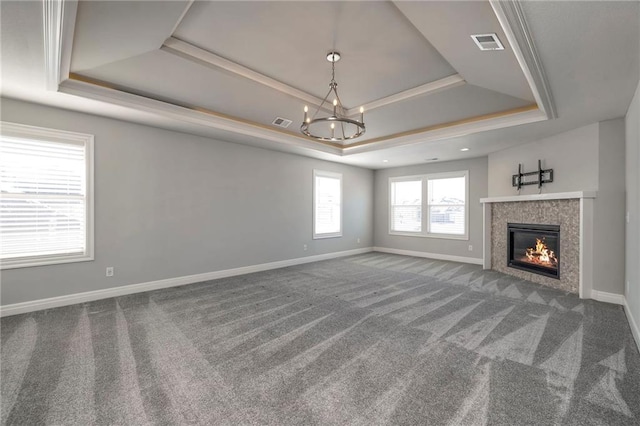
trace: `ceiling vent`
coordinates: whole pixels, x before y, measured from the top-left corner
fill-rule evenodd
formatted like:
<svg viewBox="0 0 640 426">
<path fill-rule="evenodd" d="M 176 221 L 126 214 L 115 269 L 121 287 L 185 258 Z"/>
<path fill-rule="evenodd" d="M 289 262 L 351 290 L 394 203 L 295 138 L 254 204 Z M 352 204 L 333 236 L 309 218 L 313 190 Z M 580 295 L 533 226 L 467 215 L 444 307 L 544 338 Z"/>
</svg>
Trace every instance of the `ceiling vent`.
<svg viewBox="0 0 640 426">
<path fill-rule="evenodd" d="M 288 127 L 292 122 L 292 120 L 289 120 L 281 117 L 277 117 L 273 120 L 272 124 L 283 128 L 288 128 Z"/>
<path fill-rule="evenodd" d="M 484 51 L 497 50 L 504 50 L 504 48 L 496 33 L 490 34 L 483 34 L 471 35 L 471 37 L 479 48 Z"/>
</svg>

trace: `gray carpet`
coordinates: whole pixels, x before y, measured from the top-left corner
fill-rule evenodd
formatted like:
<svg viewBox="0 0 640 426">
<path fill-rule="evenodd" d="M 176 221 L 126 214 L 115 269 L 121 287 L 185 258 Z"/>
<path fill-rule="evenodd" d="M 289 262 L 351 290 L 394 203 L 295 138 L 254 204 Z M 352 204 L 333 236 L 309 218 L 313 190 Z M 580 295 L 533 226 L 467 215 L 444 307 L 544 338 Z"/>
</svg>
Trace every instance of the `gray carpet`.
<svg viewBox="0 0 640 426">
<path fill-rule="evenodd" d="M 2 424 L 49 424 L 244 424 L 309 425 L 318 424 L 497 425 L 560 424 L 583 425 L 640 425 L 640 357 L 621 306 L 581 300 L 574 296 L 471 265 L 377 253 L 361 255 L 10 317 L 2 320 L 1 408 Z"/>
</svg>

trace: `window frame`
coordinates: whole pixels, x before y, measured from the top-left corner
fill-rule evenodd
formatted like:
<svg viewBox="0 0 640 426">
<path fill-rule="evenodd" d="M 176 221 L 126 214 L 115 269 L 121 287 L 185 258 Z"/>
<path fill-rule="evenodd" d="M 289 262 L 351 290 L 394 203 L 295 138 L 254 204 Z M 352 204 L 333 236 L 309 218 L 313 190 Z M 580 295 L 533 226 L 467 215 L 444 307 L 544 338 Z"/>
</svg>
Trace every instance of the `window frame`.
<svg viewBox="0 0 640 426">
<path fill-rule="evenodd" d="M 84 146 L 85 154 L 86 191 L 85 198 L 85 249 L 83 253 L 69 254 L 58 254 L 38 256 L 26 256 L 0 260 L 0 270 L 50 265 L 90 261 L 94 260 L 95 239 L 94 218 L 94 135 L 8 122 L 0 121 L 0 136 L 7 136 L 26 139 L 33 139 L 47 142 L 64 143 Z"/>
<path fill-rule="evenodd" d="M 425 183 L 422 175 L 415 175 L 411 176 L 406 176 L 389 178 L 389 233 L 392 235 L 398 235 L 419 236 L 424 233 L 425 228 L 424 217 L 425 186 L 424 185 Z M 393 211 L 394 205 L 392 204 L 393 184 L 397 182 L 412 182 L 416 181 L 421 181 L 421 231 L 398 231 L 393 229 Z"/>
<path fill-rule="evenodd" d="M 425 238 L 433 238 L 455 240 L 469 240 L 469 170 L 461 170 L 459 171 L 445 172 L 406 176 L 390 177 L 388 189 L 388 231 L 389 235 L 420 237 Z M 465 199 L 464 210 L 465 222 L 464 227 L 465 231 L 464 234 L 456 234 L 434 233 L 430 232 L 430 217 L 431 213 L 430 208 L 428 188 L 429 180 L 445 179 L 450 178 L 458 178 L 465 177 Z M 419 180 L 422 182 L 422 199 L 421 232 L 399 231 L 393 230 L 393 212 L 392 199 L 393 183 L 407 181 L 416 181 Z"/>
<path fill-rule="evenodd" d="M 343 236 L 343 177 L 342 173 L 326 171 L 315 169 L 313 171 L 312 197 L 313 198 L 312 211 L 312 238 L 314 239 L 338 238 Z M 316 185 L 316 181 L 317 177 L 321 177 L 338 179 L 340 184 L 340 214 L 339 229 L 337 232 L 325 233 L 318 233 L 316 230 L 316 210 L 317 206 Z"/>
</svg>

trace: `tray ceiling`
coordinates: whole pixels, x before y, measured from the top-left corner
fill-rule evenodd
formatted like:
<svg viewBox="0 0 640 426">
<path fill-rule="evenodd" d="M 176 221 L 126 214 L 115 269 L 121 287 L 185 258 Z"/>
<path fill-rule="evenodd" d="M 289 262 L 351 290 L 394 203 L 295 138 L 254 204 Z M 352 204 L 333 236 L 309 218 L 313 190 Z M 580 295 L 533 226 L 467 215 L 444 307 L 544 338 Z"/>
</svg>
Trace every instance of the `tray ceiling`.
<svg viewBox="0 0 640 426">
<path fill-rule="evenodd" d="M 640 47 L 639 2 L 587 2 L 495 0 L 483 1 L 315 2 L 125 1 L 4 1 L 0 2 L 1 38 L 0 96 L 24 100 L 244 144 L 372 168 L 417 164 L 437 157 L 439 161 L 479 156 L 598 121 L 623 116 L 637 85 Z M 350 108 L 365 107 L 366 134 L 349 145 L 320 143 L 299 134 L 303 106 L 317 104 L 328 88 L 331 68 L 324 55 L 333 48 L 343 53 L 335 71 L 343 104 Z M 481 52 L 469 35 L 496 32 L 506 50 Z M 277 115 L 294 121 L 286 130 L 270 124 Z"/>
<path fill-rule="evenodd" d="M 404 136 L 402 143 L 413 143 L 423 140 L 426 133 L 467 123 L 528 114 L 532 121 L 546 118 L 538 109 L 533 91 L 490 2 L 175 2 L 98 2 L 78 3 L 68 79 L 75 83 L 74 93 L 82 92 L 80 84 L 116 94 L 139 97 L 141 102 L 158 102 L 232 121 L 237 125 L 313 142 L 309 146 L 343 155 L 369 149 L 379 149 L 400 136 Z M 324 56 L 333 49 L 341 51 L 342 59 L 336 66 L 338 89 L 345 107 L 354 111 L 364 105 L 367 131 L 362 138 L 344 143 L 316 142 L 299 134 L 303 105 L 318 106 L 326 93 L 332 69 Z M 469 35 L 475 33 L 497 33 L 506 47 L 503 51 L 480 52 Z M 271 124 L 277 116 L 293 121 L 289 128 L 281 129 Z"/>
</svg>

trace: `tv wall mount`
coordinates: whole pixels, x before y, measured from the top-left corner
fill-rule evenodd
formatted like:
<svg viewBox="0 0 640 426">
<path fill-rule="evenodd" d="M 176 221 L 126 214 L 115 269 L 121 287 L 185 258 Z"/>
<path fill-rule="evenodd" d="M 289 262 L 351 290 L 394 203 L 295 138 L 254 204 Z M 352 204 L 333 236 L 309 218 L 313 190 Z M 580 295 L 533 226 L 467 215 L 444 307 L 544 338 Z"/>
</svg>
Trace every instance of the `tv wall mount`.
<svg viewBox="0 0 640 426">
<path fill-rule="evenodd" d="M 518 174 L 512 175 L 512 186 L 520 190 L 522 186 L 537 184 L 540 189 L 544 183 L 552 183 L 554 174 L 553 169 L 542 169 L 541 164 L 541 160 L 538 160 L 538 171 L 526 172 L 522 172 L 522 164 L 518 164 Z"/>
</svg>

